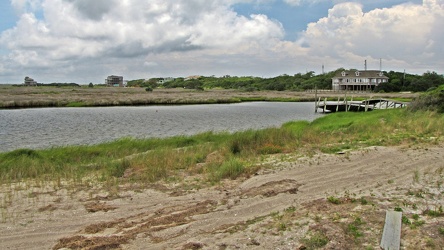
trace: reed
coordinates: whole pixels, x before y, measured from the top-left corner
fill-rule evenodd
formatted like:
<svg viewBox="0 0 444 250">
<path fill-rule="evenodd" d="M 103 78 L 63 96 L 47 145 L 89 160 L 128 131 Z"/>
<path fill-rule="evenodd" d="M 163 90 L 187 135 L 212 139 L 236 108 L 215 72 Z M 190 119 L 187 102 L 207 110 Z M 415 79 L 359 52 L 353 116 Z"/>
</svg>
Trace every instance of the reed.
<svg viewBox="0 0 444 250">
<path fill-rule="evenodd" d="M 85 86 L 79 88 L 65 87 L 56 87 L 47 86 L 43 87 L 0 87 L 0 108 L 21 108 L 44 107 L 80 107 L 103 106 L 129 106 L 152 105 L 191 104 L 204 104 L 233 103 L 251 101 L 314 101 L 314 92 L 278 91 L 258 91 L 248 92 L 236 90 L 209 89 L 204 91 L 200 91 L 180 88 L 172 89 L 155 89 L 151 92 L 147 92 L 144 88 L 119 88 L 99 87 L 89 88 Z M 384 94 L 377 94 L 381 97 L 390 98 L 411 98 L 419 94 L 402 94 L 386 93 Z M 331 100 L 337 100 L 338 97 L 343 98 L 345 93 L 339 93 L 327 92 L 318 94 L 319 97 L 331 97 Z M 373 93 L 348 94 L 349 97 L 353 96 L 355 100 L 358 98 L 367 99 L 374 95 Z"/>
</svg>

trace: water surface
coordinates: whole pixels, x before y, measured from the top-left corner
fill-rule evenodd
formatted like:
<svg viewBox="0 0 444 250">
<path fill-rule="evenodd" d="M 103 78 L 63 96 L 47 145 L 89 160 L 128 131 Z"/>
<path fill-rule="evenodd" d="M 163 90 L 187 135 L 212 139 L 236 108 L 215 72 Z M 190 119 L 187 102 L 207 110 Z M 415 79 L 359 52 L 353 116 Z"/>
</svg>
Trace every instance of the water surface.
<svg viewBox="0 0 444 250">
<path fill-rule="evenodd" d="M 94 144 L 111 141 L 123 137 L 145 138 L 160 137 L 167 137 L 179 135 L 191 135 L 208 131 L 218 132 L 223 131 L 235 132 L 250 129 L 258 129 L 281 126 L 283 123 L 294 120 L 304 120 L 311 121 L 322 115 L 314 113 L 314 103 L 247 102 L 249 103 L 200 105 L 163 106 L 123 107 L 66 108 L 51 108 L 8 110 L 0 110 L 0 151 L 9 151 L 20 148 L 38 149 L 58 146 Z"/>
</svg>

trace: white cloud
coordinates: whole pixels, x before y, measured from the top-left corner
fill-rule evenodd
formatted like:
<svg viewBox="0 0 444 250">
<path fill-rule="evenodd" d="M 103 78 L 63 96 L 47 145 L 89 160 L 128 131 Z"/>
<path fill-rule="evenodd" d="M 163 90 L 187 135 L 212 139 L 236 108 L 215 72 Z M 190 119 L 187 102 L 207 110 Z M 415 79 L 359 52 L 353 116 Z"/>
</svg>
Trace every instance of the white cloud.
<svg viewBox="0 0 444 250">
<path fill-rule="evenodd" d="M 305 4 L 315 4 L 321 2 L 330 2 L 327 0 L 283 0 L 285 3 L 291 6 L 299 6 Z"/>
<path fill-rule="evenodd" d="M 318 55 L 327 55 L 338 58 L 343 58 L 344 64 L 351 63 L 358 63 L 356 60 L 373 59 L 383 58 L 388 61 L 402 61 L 403 66 L 422 67 L 435 63 L 442 66 L 443 50 L 440 46 L 444 41 L 441 26 L 444 22 L 444 6 L 442 0 L 425 0 L 422 5 L 406 4 L 398 5 L 391 8 L 377 9 L 364 13 L 360 4 L 347 2 L 335 5 L 329 12 L 328 16 L 308 25 L 307 29 L 301 37 L 300 44 L 308 45 L 312 53 Z M 347 59 L 354 55 L 355 60 Z"/>
<path fill-rule="evenodd" d="M 37 11 L 41 9 L 41 4 L 42 0 L 11 0 L 11 5 L 18 14 L 24 14 L 22 13 Z"/>
<path fill-rule="evenodd" d="M 420 72 L 430 69 L 428 65 L 436 65 L 432 70 L 443 68 L 443 50 L 444 36 L 440 26 L 444 23 L 444 0 L 425 0 L 422 5 L 408 3 L 387 8 L 365 12 L 360 3 L 346 2 L 337 4 L 328 11 L 328 16 L 308 25 L 298 41 L 284 41 L 285 31 L 280 23 L 262 14 L 242 16 L 232 10 L 232 4 L 242 2 L 258 3 L 256 0 L 134 0 L 130 1 L 104 0 L 89 1 L 83 0 L 12 0 L 13 5 L 21 16 L 16 26 L 0 34 L 0 44 L 3 49 L 0 61 L 0 76 L 14 78 L 18 83 L 26 74 L 42 82 L 59 81 L 96 82 L 111 74 L 122 74 L 127 79 L 144 78 L 154 76 L 219 75 L 247 75 L 272 76 L 286 73 L 290 74 L 310 70 L 319 70 L 324 63 L 328 71 L 341 67 L 359 68 L 365 59 L 377 61 L 383 57 L 387 68 L 399 70 L 403 67 Z M 294 4 L 309 1 L 305 0 L 295 1 L 285 0 Z M 373 67 L 379 67 L 379 63 L 374 63 Z M 276 0 L 261 0 L 272 2 Z"/>
<path fill-rule="evenodd" d="M 284 2 L 288 4 L 293 6 L 297 6 L 301 4 L 302 0 L 284 0 Z"/>
<path fill-rule="evenodd" d="M 8 48 L 10 53 L 7 59 L 11 66 L 31 69 L 42 62 L 48 62 L 48 71 L 63 65 L 90 60 L 105 62 L 112 58 L 132 58 L 142 60 L 153 55 L 166 53 L 204 50 L 208 53 L 218 54 L 237 53 L 249 53 L 249 47 L 267 47 L 274 41 L 282 39 L 284 35 L 284 30 L 280 23 L 269 19 L 265 15 L 240 16 L 231 10 L 229 4 L 224 4 L 214 0 L 154 0 L 150 1 L 138 0 L 129 1 L 105 0 L 96 1 L 76 0 L 42 0 L 39 5 L 43 12 L 45 19 L 40 20 L 34 16 L 32 9 L 26 7 L 39 1 L 15 0 L 14 6 L 19 9 L 26 9 L 22 15 L 16 27 L 1 33 L 0 43 Z"/>
</svg>

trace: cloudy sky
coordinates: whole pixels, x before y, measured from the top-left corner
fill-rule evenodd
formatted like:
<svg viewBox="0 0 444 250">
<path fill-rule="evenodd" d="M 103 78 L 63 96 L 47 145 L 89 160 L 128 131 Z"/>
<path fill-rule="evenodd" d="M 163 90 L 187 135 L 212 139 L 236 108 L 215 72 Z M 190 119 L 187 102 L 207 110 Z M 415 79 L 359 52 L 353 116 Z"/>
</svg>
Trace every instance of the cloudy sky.
<svg viewBox="0 0 444 250">
<path fill-rule="evenodd" d="M 365 59 L 369 69 L 379 69 L 381 57 L 383 70 L 407 71 L 418 75 L 430 70 L 442 74 L 444 70 L 444 0 L 349 0 L 185 0 L 0 0 L 0 83 L 21 83 L 26 75 L 46 84 L 52 82 L 103 83 L 107 75 L 123 75 L 126 80 L 157 77 L 174 77 L 194 75 L 217 76 L 228 75 L 270 77 L 309 71 L 321 73 L 323 64 L 327 72 L 341 67 L 363 69 Z"/>
</svg>

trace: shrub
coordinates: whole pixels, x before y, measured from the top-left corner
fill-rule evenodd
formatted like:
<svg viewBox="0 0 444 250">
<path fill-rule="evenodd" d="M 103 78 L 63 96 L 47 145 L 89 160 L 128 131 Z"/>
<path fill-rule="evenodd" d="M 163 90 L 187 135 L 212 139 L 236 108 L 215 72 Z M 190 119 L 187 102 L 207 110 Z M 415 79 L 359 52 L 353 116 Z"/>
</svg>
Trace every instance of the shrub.
<svg viewBox="0 0 444 250">
<path fill-rule="evenodd" d="M 245 169 L 245 168 L 242 162 L 238 159 L 233 157 L 227 161 L 226 161 L 221 165 L 217 168 L 216 168 L 214 173 L 213 174 L 213 178 L 216 182 L 217 181 L 228 178 L 233 179 L 235 179 L 243 173 L 244 173 Z"/>
<path fill-rule="evenodd" d="M 316 232 L 311 235 L 311 236 L 301 239 L 301 242 L 304 243 L 306 248 L 309 249 L 316 249 L 326 246 L 329 241 L 329 240 L 325 234 L 321 232 Z"/>
<path fill-rule="evenodd" d="M 333 196 L 330 196 L 327 198 L 328 202 L 329 202 L 333 204 L 340 204 L 341 202 L 341 200 L 340 199 Z"/>
<path fill-rule="evenodd" d="M 433 90 L 417 98 L 413 101 L 412 101 L 410 107 L 409 105 L 409 110 L 414 111 L 428 110 L 432 111 L 436 111 L 439 113 L 444 113 L 444 88 L 442 85 L 441 87 Z"/>
</svg>

